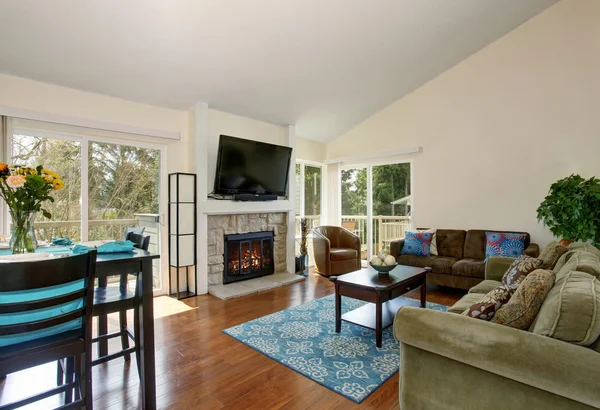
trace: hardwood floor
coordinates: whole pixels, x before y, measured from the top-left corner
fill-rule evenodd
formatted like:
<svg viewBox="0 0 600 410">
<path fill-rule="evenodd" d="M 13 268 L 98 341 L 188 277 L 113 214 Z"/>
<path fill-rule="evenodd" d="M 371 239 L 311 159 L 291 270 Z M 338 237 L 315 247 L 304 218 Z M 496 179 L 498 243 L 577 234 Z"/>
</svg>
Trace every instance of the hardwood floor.
<svg viewBox="0 0 600 410">
<path fill-rule="evenodd" d="M 157 404 L 159 409 L 363 409 L 398 409 L 398 375 L 393 376 L 362 403 L 358 405 L 265 356 L 222 333 L 222 329 L 334 293 L 333 283 L 312 273 L 306 281 L 261 293 L 226 301 L 205 295 L 178 302 L 166 297 L 155 298 L 155 316 L 157 395 Z M 118 359 L 93 368 L 94 409 L 138 409 L 139 383 L 134 357 L 129 365 Z M 0 405 L 54 385 L 56 368 L 53 363 L 10 375 L 0 385 Z M 427 295 L 427 301 L 450 305 L 462 296 L 463 292 L 430 288 Z M 28 408 L 46 409 L 59 404 L 55 396 Z M 117 317 L 110 317 L 108 325 L 117 326 Z M 417 289 L 406 295 L 419 299 L 419 294 Z"/>
</svg>

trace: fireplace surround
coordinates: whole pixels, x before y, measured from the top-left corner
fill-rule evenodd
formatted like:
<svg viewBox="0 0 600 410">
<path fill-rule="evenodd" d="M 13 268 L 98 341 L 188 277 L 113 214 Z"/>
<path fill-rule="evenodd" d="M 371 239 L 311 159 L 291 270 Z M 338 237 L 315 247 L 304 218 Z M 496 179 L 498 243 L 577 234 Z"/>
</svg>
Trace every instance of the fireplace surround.
<svg viewBox="0 0 600 410">
<path fill-rule="evenodd" d="M 268 231 L 273 233 L 273 251 L 274 273 L 286 272 L 287 214 L 283 212 L 230 214 L 224 215 L 208 215 L 207 246 L 208 289 L 217 286 L 224 285 L 225 255 L 225 235 L 254 233 Z M 231 286 L 243 285 L 246 281 L 235 281 L 238 283 L 227 283 Z"/>
<path fill-rule="evenodd" d="M 274 238 L 274 231 L 262 231 L 249 233 L 224 235 L 224 254 L 223 284 L 226 284 L 263 276 L 273 274 L 275 270 L 273 254 Z"/>
</svg>

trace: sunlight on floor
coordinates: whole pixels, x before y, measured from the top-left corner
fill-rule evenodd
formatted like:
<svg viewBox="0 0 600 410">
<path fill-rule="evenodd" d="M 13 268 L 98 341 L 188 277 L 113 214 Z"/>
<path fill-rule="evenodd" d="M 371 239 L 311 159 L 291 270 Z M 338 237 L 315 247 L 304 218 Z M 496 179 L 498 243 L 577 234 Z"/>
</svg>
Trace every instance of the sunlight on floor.
<svg viewBox="0 0 600 410">
<path fill-rule="evenodd" d="M 183 302 L 175 299 L 168 296 L 162 296 L 154 298 L 154 318 L 156 319 L 161 318 L 188 311 L 197 308 L 188 306 Z"/>
</svg>

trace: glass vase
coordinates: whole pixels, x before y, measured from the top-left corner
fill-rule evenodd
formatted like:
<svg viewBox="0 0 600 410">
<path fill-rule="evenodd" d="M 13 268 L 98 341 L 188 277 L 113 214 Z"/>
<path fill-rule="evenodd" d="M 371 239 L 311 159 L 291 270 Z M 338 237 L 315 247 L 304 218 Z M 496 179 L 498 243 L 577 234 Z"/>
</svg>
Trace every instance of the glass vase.
<svg viewBox="0 0 600 410">
<path fill-rule="evenodd" d="M 37 247 L 37 242 L 34 230 L 34 224 L 37 213 L 33 211 L 15 211 L 11 210 L 10 212 L 13 226 L 10 244 L 13 254 L 17 254 L 30 253 L 34 252 Z"/>
</svg>

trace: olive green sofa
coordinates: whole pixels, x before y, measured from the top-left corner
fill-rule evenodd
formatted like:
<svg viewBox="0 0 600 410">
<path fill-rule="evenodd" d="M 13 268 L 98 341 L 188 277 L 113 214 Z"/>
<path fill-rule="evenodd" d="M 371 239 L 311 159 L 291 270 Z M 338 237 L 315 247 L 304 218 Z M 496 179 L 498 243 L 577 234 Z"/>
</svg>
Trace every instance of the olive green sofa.
<svg viewBox="0 0 600 410">
<path fill-rule="evenodd" d="M 401 342 L 400 389 L 400 409 L 405 410 L 532 410 L 536 409 L 561 410 L 583 410 L 600 409 L 600 338 L 591 347 L 584 347 L 529 332 L 455 314 L 417 308 L 405 307 L 398 311 L 394 325 L 394 335 Z M 486 265 L 485 280 L 451 308 L 451 312 L 460 313 L 476 302 L 487 292 L 497 286 L 513 259 L 507 258 L 490 258 Z"/>
</svg>

